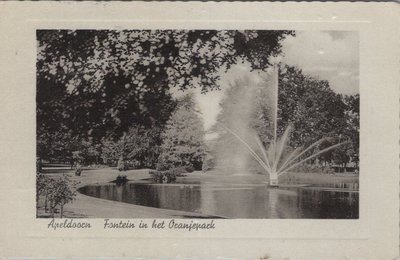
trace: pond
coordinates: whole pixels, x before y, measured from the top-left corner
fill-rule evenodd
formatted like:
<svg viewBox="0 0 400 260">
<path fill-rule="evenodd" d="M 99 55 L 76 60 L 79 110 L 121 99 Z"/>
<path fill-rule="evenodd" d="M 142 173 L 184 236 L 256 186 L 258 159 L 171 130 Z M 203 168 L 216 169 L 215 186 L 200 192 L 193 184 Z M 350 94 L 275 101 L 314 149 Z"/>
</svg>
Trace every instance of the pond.
<svg viewBox="0 0 400 260">
<path fill-rule="evenodd" d="M 288 188 L 267 188 L 265 184 L 249 183 L 217 183 L 208 181 L 182 178 L 175 183 L 165 184 L 156 184 L 149 181 L 129 182 L 124 185 L 118 186 L 112 183 L 100 185 L 90 185 L 80 188 L 79 192 L 89 196 L 116 201 L 157 208 L 194 212 L 217 217 L 230 218 L 269 218 L 276 219 L 283 218 L 294 219 L 298 218 L 335 219 L 357 219 L 359 215 L 359 202 L 358 183 L 340 183 Z"/>
</svg>

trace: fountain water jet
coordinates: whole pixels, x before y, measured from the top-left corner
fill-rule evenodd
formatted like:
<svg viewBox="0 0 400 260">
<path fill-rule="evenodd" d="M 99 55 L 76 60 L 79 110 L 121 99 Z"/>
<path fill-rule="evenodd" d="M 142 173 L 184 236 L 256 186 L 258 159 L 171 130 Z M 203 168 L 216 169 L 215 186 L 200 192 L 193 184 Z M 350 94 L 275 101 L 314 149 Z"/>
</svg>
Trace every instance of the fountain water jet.
<svg viewBox="0 0 400 260">
<path fill-rule="evenodd" d="M 244 140 L 240 135 L 220 122 L 216 122 L 220 125 L 227 131 L 237 138 L 244 146 L 265 171 L 268 174 L 270 186 L 278 186 L 279 184 L 278 177 L 286 173 L 297 166 L 318 156 L 326 152 L 346 143 L 344 142 L 333 145 L 311 154 L 305 158 L 301 158 L 328 138 L 323 138 L 315 142 L 306 148 L 299 148 L 295 149 L 284 158 L 283 152 L 286 147 L 289 140 L 289 135 L 291 130 L 291 126 L 288 126 L 282 136 L 278 139 L 277 132 L 278 110 L 278 79 L 279 73 L 278 69 L 275 69 L 274 86 L 275 86 L 274 113 L 274 125 L 273 140 L 267 149 L 256 134 L 256 141 L 261 152 L 261 156 L 253 149 L 249 143 Z"/>
</svg>

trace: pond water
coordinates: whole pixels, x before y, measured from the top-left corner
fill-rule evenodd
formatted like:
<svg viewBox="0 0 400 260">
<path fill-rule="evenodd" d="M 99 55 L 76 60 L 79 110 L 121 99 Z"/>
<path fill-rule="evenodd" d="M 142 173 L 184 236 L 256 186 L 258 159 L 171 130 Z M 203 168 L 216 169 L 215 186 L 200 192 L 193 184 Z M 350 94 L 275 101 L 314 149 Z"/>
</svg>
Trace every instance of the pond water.
<svg viewBox="0 0 400 260">
<path fill-rule="evenodd" d="M 357 219 L 359 215 L 359 204 L 358 183 L 340 183 L 291 188 L 267 188 L 265 184 L 249 183 L 219 183 L 189 179 L 181 179 L 177 183 L 163 184 L 156 184 L 149 181 L 135 182 L 129 182 L 124 185 L 118 186 L 112 183 L 101 185 L 91 185 L 80 188 L 79 192 L 89 196 L 116 201 L 157 208 L 170 209 L 199 213 L 211 216 L 229 218 L 290 218 Z"/>
</svg>

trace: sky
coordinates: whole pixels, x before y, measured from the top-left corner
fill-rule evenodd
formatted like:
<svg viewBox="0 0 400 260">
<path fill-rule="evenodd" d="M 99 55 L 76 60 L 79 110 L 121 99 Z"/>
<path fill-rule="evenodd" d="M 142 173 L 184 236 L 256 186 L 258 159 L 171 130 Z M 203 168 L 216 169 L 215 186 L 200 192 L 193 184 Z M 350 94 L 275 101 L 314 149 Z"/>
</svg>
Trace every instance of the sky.
<svg viewBox="0 0 400 260">
<path fill-rule="evenodd" d="M 337 93 L 346 94 L 354 94 L 359 93 L 359 37 L 357 32 L 343 31 L 296 31 L 296 36 L 285 39 L 282 43 L 282 55 L 277 60 L 289 65 L 296 66 L 302 69 L 304 73 L 322 80 L 328 80 L 332 89 Z M 201 94 L 200 90 L 196 90 L 195 96 L 197 101 L 198 109 L 202 111 L 205 129 L 208 130 L 215 122 L 216 117 L 220 110 L 219 103 L 230 83 L 239 77 L 249 75 L 253 78 L 258 76 L 256 72 L 250 72 L 249 64 L 246 63 L 234 66 L 227 72 L 220 72 L 221 77 L 220 84 L 221 91 L 214 91 L 210 92 L 205 95 Z"/>
<path fill-rule="evenodd" d="M 297 31 L 296 36 L 285 39 L 282 45 L 282 51 L 284 55 L 282 61 L 289 65 L 295 65 L 301 68 L 304 73 L 329 81 L 331 87 L 335 92 L 345 94 L 354 94 L 359 92 L 359 38 L 357 32 L 345 31 Z"/>
</svg>

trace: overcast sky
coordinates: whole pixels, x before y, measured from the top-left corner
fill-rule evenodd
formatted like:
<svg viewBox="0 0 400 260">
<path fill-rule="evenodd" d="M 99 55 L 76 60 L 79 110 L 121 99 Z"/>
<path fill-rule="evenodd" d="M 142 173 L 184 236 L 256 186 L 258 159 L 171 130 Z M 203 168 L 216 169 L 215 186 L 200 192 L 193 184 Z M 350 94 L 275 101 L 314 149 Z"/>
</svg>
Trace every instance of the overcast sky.
<svg viewBox="0 0 400 260">
<path fill-rule="evenodd" d="M 335 31 L 297 31 L 296 36 L 285 39 L 282 44 L 283 57 L 281 58 L 282 62 L 290 65 L 294 65 L 302 69 L 304 73 L 320 79 L 328 80 L 332 89 L 337 93 L 346 94 L 355 94 L 359 92 L 359 38 L 357 32 Z M 196 90 L 196 98 L 200 111 L 202 111 L 206 130 L 215 123 L 215 119 L 220 110 L 219 103 L 224 94 L 224 90 L 229 87 L 229 83 L 242 76 L 249 75 L 253 78 L 258 76 L 255 72 L 250 73 L 249 65 L 247 63 L 234 66 L 226 73 L 221 71 L 221 78 L 220 83 L 221 91 L 214 91 L 204 95 L 200 95 L 200 90 Z"/>
<path fill-rule="evenodd" d="M 283 62 L 290 65 L 296 65 L 306 73 L 324 80 L 328 80 L 332 89 L 337 93 L 348 94 L 354 94 L 359 92 L 359 38 L 357 32 L 345 31 L 296 31 L 296 37 L 291 37 L 284 40 L 282 50 L 284 54 Z"/>
</svg>

